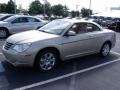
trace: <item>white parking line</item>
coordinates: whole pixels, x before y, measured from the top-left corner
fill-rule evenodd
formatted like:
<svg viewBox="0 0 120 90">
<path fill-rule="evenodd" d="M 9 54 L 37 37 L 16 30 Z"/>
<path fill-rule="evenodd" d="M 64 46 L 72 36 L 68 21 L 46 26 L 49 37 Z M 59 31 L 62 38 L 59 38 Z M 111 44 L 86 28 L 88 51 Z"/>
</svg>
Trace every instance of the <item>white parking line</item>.
<svg viewBox="0 0 120 90">
<path fill-rule="evenodd" d="M 12 90 L 23 90 L 28 89 L 42 85 L 46 84 L 59 80 L 69 77 L 75 75 L 85 72 L 95 69 L 108 65 L 113 63 L 116 62 L 120 61 L 120 57 L 119 59 L 113 60 L 109 62 L 108 62 L 98 65 L 88 68 L 78 71 L 74 72 L 64 75 L 54 78 L 40 82 L 39 82 L 29 85 L 28 85 L 18 88 Z"/>
<path fill-rule="evenodd" d="M 116 40 L 116 41 L 120 41 L 120 40 Z"/>
<path fill-rule="evenodd" d="M 0 55 L 4 54 L 0 52 Z"/>
<path fill-rule="evenodd" d="M 1 60 L 0 62 L 0 73 L 2 72 L 6 72 L 5 71 L 4 65 L 3 67 Z"/>
<path fill-rule="evenodd" d="M 113 53 L 117 55 L 120 55 L 120 53 L 114 51 L 110 51 Z"/>
<path fill-rule="evenodd" d="M 71 77 L 69 90 L 75 90 L 75 82 L 76 76 L 74 75 Z M 73 68 L 72 72 L 76 71 L 77 69 L 76 63 L 73 64 Z"/>
</svg>

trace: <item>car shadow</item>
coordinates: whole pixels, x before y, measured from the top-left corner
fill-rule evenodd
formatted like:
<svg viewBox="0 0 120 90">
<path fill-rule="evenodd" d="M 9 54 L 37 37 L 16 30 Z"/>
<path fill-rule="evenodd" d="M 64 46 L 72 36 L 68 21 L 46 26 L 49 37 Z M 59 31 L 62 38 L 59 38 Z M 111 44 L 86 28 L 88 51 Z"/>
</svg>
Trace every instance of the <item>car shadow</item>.
<svg viewBox="0 0 120 90">
<path fill-rule="evenodd" d="M 17 68 L 8 63 L 9 62 L 3 61 L 2 63 L 3 69 L 4 67 L 5 72 L 1 74 L 0 75 L 4 75 L 9 83 L 9 86 L 8 87 L 12 89 L 14 88 L 23 86 L 38 82 L 44 81 L 49 79 L 57 77 L 70 73 L 81 70 L 91 67 L 107 62 L 117 59 L 120 57 L 119 55 L 117 55 L 110 53 L 110 55 L 104 58 L 101 57 L 97 55 L 91 55 L 87 56 L 74 59 L 66 61 L 65 61 L 60 64 L 54 69 L 50 71 L 46 72 L 38 71 L 34 68 L 22 67 L 17 67 Z M 75 67 L 77 69 L 72 69 Z"/>
</svg>

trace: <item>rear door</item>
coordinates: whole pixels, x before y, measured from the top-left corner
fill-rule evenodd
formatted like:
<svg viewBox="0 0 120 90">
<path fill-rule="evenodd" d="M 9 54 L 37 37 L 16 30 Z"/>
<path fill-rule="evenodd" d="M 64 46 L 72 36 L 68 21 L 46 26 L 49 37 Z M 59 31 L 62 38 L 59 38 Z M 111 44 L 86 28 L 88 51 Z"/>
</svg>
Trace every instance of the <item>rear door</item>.
<svg viewBox="0 0 120 90">
<path fill-rule="evenodd" d="M 30 26 L 29 29 L 36 29 L 42 26 L 43 24 L 44 23 L 39 20 L 33 17 L 28 17 L 28 22 Z"/>
</svg>

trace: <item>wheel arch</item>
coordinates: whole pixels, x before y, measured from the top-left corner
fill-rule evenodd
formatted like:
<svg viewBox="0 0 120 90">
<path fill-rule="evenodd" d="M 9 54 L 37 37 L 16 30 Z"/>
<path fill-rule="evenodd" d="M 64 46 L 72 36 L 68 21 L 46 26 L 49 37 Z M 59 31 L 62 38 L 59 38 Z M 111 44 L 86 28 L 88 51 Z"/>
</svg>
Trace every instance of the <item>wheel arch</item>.
<svg viewBox="0 0 120 90">
<path fill-rule="evenodd" d="M 0 27 L 0 29 L 3 29 L 7 30 L 8 34 L 9 33 L 9 29 L 5 27 Z"/>
<path fill-rule="evenodd" d="M 106 43 L 108 43 L 110 46 L 110 50 L 112 47 L 112 42 L 109 40 L 108 40 L 104 42 L 102 46 Z"/>
<path fill-rule="evenodd" d="M 6 36 L 4 37 L 1 38 L 7 38 L 10 34 L 9 30 L 7 29 L 9 28 L 4 27 L 0 27 L 0 29 L 1 29 L 5 30 L 6 34 Z"/>
<path fill-rule="evenodd" d="M 39 55 L 40 54 L 46 50 L 53 50 L 57 52 L 59 60 L 61 60 L 61 55 L 59 50 L 55 47 L 46 47 L 42 49 L 38 51 L 38 52 L 35 57 L 34 62 L 34 66 L 35 64 L 35 63 Z"/>
</svg>

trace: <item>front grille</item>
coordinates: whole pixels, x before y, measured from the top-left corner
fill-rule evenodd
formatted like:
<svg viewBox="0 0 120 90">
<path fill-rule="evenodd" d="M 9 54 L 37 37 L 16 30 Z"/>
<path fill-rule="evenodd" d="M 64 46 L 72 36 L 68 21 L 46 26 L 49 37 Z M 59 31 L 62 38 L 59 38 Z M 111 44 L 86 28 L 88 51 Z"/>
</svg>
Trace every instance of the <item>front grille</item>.
<svg viewBox="0 0 120 90">
<path fill-rule="evenodd" d="M 7 50 L 9 50 L 13 44 L 11 43 L 6 42 L 5 46 L 3 47 Z"/>
</svg>

